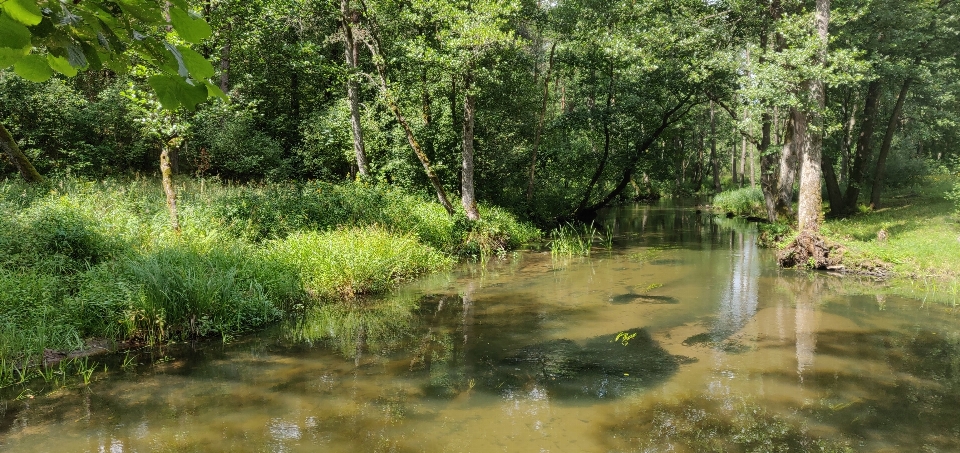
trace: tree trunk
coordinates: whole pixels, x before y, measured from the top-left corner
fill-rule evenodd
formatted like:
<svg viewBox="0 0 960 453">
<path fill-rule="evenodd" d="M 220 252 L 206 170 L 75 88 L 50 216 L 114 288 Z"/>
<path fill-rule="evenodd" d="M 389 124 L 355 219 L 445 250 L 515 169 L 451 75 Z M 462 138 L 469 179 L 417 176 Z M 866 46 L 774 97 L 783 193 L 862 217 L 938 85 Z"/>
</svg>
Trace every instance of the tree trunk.
<svg viewBox="0 0 960 453">
<path fill-rule="evenodd" d="M 538 152 L 544 126 L 549 96 L 549 86 L 554 58 L 556 43 L 555 41 L 551 46 L 547 70 L 543 80 L 543 90 L 541 107 L 531 155 L 531 162 L 529 171 L 528 186 L 526 196 L 526 201 L 528 210 L 532 208 L 532 202 L 535 184 L 535 174 Z"/>
<path fill-rule="evenodd" d="M 866 178 L 866 169 L 872 153 L 872 141 L 875 125 L 879 100 L 881 96 L 881 81 L 877 79 L 869 83 L 864 105 L 863 119 L 860 133 L 858 138 L 857 147 L 848 181 L 844 199 L 844 214 L 850 214 L 856 212 L 859 195 Z"/>
<path fill-rule="evenodd" d="M 228 20 L 225 27 L 226 41 L 221 49 L 220 62 L 220 81 L 219 85 L 221 90 L 225 93 L 229 92 L 229 81 L 230 59 L 232 44 L 232 23 Z"/>
<path fill-rule="evenodd" d="M 710 103 L 710 119 L 711 141 L 711 145 L 710 158 L 712 166 L 713 186 L 716 193 L 721 192 L 719 162 L 717 157 L 716 142 L 715 106 L 712 100 Z"/>
<path fill-rule="evenodd" d="M 821 172 L 823 127 L 822 112 L 825 106 L 825 94 L 824 81 L 818 77 L 808 81 L 810 97 L 814 104 L 812 111 L 804 115 L 804 131 L 797 129 L 795 137 L 804 137 L 801 158 L 800 191 L 798 207 L 798 229 L 803 233 L 818 235 L 820 230 L 822 206 L 821 191 Z M 817 55 L 817 66 L 825 65 L 828 42 L 828 27 L 830 15 L 830 0 L 816 0 L 816 28 L 820 46 Z"/>
<path fill-rule="evenodd" d="M 170 160 L 170 152 L 171 148 L 177 145 L 178 138 L 174 138 L 163 144 L 160 156 L 160 168 L 162 179 L 162 185 L 165 195 L 172 229 L 176 234 L 180 234 L 181 230 L 178 218 L 176 194 L 172 179 L 172 172 Z"/>
<path fill-rule="evenodd" d="M 737 144 L 734 137 L 732 140 L 731 159 L 731 188 L 739 187 L 740 183 L 740 179 L 738 178 L 737 161 Z"/>
<path fill-rule="evenodd" d="M 760 184 L 764 199 L 767 217 L 770 222 L 776 222 L 777 218 L 776 206 L 777 192 L 777 182 L 778 178 L 776 154 L 770 151 L 771 139 L 771 130 L 778 119 L 776 113 L 776 107 L 774 107 L 774 114 L 772 118 L 768 108 L 763 109 L 761 115 L 761 139 L 757 149 L 760 154 Z M 777 10 L 771 10 L 769 17 L 765 18 L 760 33 L 760 49 L 759 62 L 762 66 L 766 61 L 766 55 L 769 50 L 769 30 Z"/>
<path fill-rule="evenodd" d="M 350 8 L 348 0 L 341 0 L 342 27 L 344 32 L 345 52 L 345 57 L 348 71 L 346 85 L 350 110 L 350 120 L 353 142 L 353 146 L 359 174 L 365 178 L 369 176 L 367 155 L 366 155 L 361 124 L 357 83 L 354 78 L 356 74 L 358 51 L 353 33 L 353 12 Z"/>
<path fill-rule="evenodd" d="M 760 159 L 760 169 L 761 173 L 760 177 L 761 189 L 763 193 L 768 220 L 771 222 L 777 222 L 777 213 L 776 209 L 778 173 L 777 172 L 777 160 L 776 155 L 768 150 L 771 143 L 771 116 L 769 112 L 764 111 L 761 117 L 761 139 L 759 150 L 761 154 Z"/>
<path fill-rule="evenodd" d="M 592 205 L 582 208 L 578 208 L 570 217 L 580 219 L 593 218 L 598 210 L 606 206 L 615 198 L 620 195 L 630 182 L 640 157 L 646 152 L 668 127 L 683 118 L 693 104 L 687 105 L 693 95 L 687 95 L 672 108 L 663 112 L 660 124 L 645 141 L 636 141 L 634 153 L 624 167 L 623 174 L 617 186 L 600 201 Z M 566 220 L 562 218 L 558 220 Z"/>
<path fill-rule="evenodd" d="M 822 159 L 821 167 L 828 194 L 828 198 L 831 205 L 831 215 L 836 216 L 838 212 L 835 207 L 842 206 L 843 199 L 836 173 L 832 162 L 828 159 Z"/>
<path fill-rule="evenodd" d="M 888 156 L 891 146 L 893 136 L 897 127 L 905 99 L 913 79 L 908 77 L 904 82 L 898 95 L 895 106 L 887 126 L 879 154 L 874 173 L 873 184 L 871 192 L 871 209 L 880 209 L 880 197 L 883 183 L 885 168 L 885 162 Z"/>
<path fill-rule="evenodd" d="M 795 128 L 798 117 L 802 115 L 797 109 L 791 108 L 783 136 L 783 145 L 780 160 L 778 183 L 778 197 L 776 203 L 777 215 L 789 219 L 794 218 L 792 207 L 794 188 L 798 170 L 799 150 L 797 146 L 797 132 Z"/>
<path fill-rule="evenodd" d="M 45 179 L 41 176 L 26 156 L 21 150 L 7 129 L 0 123 L 0 147 L 14 166 L 15 166 L 25 181 L 29 183 L 39 183 Z"/>
<path fill-rule="evenodd" d="M 468 68 L 464 78 L 464 112 L 462 157 L 461 200 L 469 220 L 475 221 L 480 219 L 474 192 L 474 131 L 475 109 L 475 95 L 472 91 L 472 69 Z"/>
<path fill-rule="evenodd" d="M 389 82 L 386 76 L 386 66 L 385 61 L 373 43 L 365 42 L 372 55 L 372 59 L 377 70 L 381 91 L 386 102 L 404 131 L 410 145 L 418 159 L 424 168 L 426 174 L 436 192 L 438 199 L 450 216 L 454 215 L 455 211 L 447 196 L 437 175 L 433 170 L 428 157 L 423 151 L 415 137 L 411 127 L 400 109 L 393 96 Z"/>
<path fill-rule="evenodd" d="M 603 173 L 609 157 L 611 142 L 611 134 L 610 125 L 613 94 L 614 68 L 611 62 L 608 79 L 608 90 L 603 119 L 604 146 L 600 161 L 593 175 L 577 208 L 578 212 L 584 209 L 587 205 L 592 195 L 593 190 Z"/>
</svg>

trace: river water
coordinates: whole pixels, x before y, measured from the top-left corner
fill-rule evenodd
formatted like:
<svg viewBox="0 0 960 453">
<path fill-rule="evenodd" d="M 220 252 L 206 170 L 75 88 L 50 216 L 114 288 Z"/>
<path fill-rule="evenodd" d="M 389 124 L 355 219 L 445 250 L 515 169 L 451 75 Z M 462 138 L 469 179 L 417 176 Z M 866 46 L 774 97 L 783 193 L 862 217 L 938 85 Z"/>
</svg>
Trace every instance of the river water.
<svg viewBox="0 0 960 453">
<path fill-rule="evenodd" d="M 616 235 L 611 249 L 596 248 L 588 258 L 555 258 L 545 252 L 526 252 L 427 278 L 390 296 L 352 308 L 326 307 L 270 330 L 230 341 L 178 345 L 95 358 L 109 368 L 96 370 L 89 385 L 32 381 L 0 392 L 0 451 L 140 452 L 155 451 L 511 452 L 822 451 L 960 451 L 960 337 L 953 302 L 917 287 L 890 287 L 854 277 L 778 270 L 772 252 L 755 247 L 755 226 L 698 213 L 694 208 L 636 205 L 609 211 L 603 221 Z"/>
</svg>

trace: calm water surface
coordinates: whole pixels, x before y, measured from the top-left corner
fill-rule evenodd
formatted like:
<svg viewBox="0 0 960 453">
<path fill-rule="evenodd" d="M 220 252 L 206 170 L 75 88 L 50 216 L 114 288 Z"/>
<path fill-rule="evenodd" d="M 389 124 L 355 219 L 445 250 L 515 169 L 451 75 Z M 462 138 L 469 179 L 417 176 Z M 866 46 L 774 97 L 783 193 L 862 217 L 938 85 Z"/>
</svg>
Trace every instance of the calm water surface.
<svg viewBox="0 0 960 453">
<path fill-rule="evenodd" d="M 389 297 L 353 309 L 328 307 L 308 313 L 304 318 L 254 336 L 219 342 L 136 351 L 128 367 L 121 367 L 122 355 L 96 359 L 109 362 L 109 372 L 98 371 L 89 387 L 78 384 L 57 388 L 40 380 L 0 392 L 0 451 L 141 452 L 153 451 L 516 452 L 741 451 L 960 451 L 960 340 L 954 308 L 921 291 L 891 288 L 854 278 L 777 270 L 771 251 L 757 249 L 753 226 L 698 213 L 692 208 L 633 206 L 610 212 L 603 221 L 617 232 L 612 250 L 595 250 L 591 258 L 554 259 L 547 253 L 530 252 L 430 278 Z"/>
</svg>

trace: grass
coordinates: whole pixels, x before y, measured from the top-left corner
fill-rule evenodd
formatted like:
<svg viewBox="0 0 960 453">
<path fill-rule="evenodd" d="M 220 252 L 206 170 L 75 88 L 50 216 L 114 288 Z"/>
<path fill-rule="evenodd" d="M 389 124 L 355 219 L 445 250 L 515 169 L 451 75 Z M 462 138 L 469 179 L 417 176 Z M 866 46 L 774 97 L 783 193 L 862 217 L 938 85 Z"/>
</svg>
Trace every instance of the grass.
<svg viewBox="0 0 960 453">
<path fill-rule="evenodd" d="M 766 216 L 764 196 L 762 190 L 758 187 L 746 187 L 722 192 L 715 195 L 712 203 L 715 208 L 723 212 L 745 217 L 756 217 L 765 218 Z"/>
<path fill-rule="evenodd" d="M 605 240 L 603 235 L 596 229 L 593 223 L 587 224 L 579 224 L 567 223 L 560 226 L 550 232 L 550 237 L 549 246 L 551 251 L 551 255 L 555 258 L 562 257 L 585 256 L 589 256 L 594 240 L 602 240 L 604 243 L 613 242 Z"/>
<path fill-rule="evenodd" d="M 866 266 L 886 265 L 897 275 L 914 279 L 921 278 L 954 279 L 960 277 L 960 226 L 956 212 L 956 205 L 945 197 L 955 183 L 955 177 L 940 175 L 930 177 L 922 188 L 892 193 L 884 202 L 883 207 L 875 211 L 865 211 L 850 218 L 825 222 L 822 232 L 830 239 L 845 246 L 844 263 L 848 268 L 858 268 Z M 886 239 L 877 236 L 882 229 L 885 233 Z"/>
<path fill-rule="evenodd" d="M 361 300 L 363 296 L 388 292 L 400 283 L 450 266 L 458 257 L 497 255 L 539 237 L 539 231 L 496 207 L 480 206 L 482 222 L 470 222 L 446 215 L 443 208 L 428 199 L 387 186 L 353 183 L 337 185 L 319 183 L 248 185 L 178 179 L 181 235 L 170 231 L 160 182 L 150 179 L 90 181 L 63 178 L 40 187 L 15 182 L 0 182 L 0 331 L 0 387 L 40 365 L 43 349 L 78 350 L 88 338 L 158 342 L 213 336 L 228 338 L 274 323 L 284 317 L 325 303 Z"/>
</svg>

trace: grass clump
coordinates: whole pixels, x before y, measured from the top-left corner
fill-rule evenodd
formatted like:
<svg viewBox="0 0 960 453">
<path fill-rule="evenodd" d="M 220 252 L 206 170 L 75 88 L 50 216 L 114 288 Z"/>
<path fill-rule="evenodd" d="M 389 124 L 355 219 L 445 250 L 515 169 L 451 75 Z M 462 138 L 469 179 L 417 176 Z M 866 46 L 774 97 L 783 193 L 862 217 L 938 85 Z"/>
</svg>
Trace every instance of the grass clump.
<svg viewBox="0 0 960 453">
<path fill-rule="evenodd" d="M 309 294 L 321 300 L 354 299 L 359 296 L 385 292 L 397 284 L 426 273 L 446 269 L 453 261 L 432 247 L 420 243 L 415 236 L 409 235 L 404 236 L 393 234 L 379 227 L 362 227 L 323 232 L 310 232 L 296 233 L 285 238 L 272 241 L 267 246 L 266 258 L 297 270 L 302 279 L 304 287 Z"/>
<path fill-rule="evenodd" d="M 552 257 L 590 256 L 593 241 L 601 236 L 592 223 L 578 225 L 570 223 L 566 223 L 551 231 L 549 244 Z"/>
<path fill-rule="evenodd" d="M 762 218 L 766 216 L 764 197 L 762 191 L 759 187 L 746 187 L 744 188 L 726 191 L 719 193 L 713 198 L 713 207 L 727 213 L 731 213 L 737 216 L 750 217 L 758 217 Z"/>
</svg>

